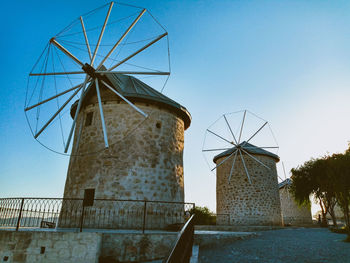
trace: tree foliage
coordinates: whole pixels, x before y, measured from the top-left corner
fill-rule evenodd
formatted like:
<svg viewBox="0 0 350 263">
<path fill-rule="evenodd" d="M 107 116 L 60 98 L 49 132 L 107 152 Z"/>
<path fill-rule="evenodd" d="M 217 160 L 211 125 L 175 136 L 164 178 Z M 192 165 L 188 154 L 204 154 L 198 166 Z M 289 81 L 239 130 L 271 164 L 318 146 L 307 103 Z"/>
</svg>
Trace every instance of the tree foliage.
<svg viewBox="0 0 350 263">
<path fill-rule="evenodd" d="M 191 214 L 195 214 L 194 220 L 194 224 L 199 225 L 215 225 L 216 223 L 216 217 L 214 213 L 210 211 L 207 207 L 201 207 L 197 206 L 193 208 L 190 211 Z"/>
<path fill-rule="evenodd" d="M 316 159 L 312 159 L 306 162 L 302 165 L 292 169 L 292 180 L 291 191 L 294 196 L 296 201 L 300 204 L 304 204 L 310 202 L 309 197 L 312 193 L 320 205 L 322 213 L 323 222 L 326 223 L 326 214 L 329 213 L 333 219 L 333 223 L 336 227 L 336 220 L 334 210 L 335 205 L 338 203 L 344 213 L 346 226 L 349 228 L 350 224 L 349 217 L 350 193 L 350 147 L 344 154 L 335 154 Z"/>
</svg>

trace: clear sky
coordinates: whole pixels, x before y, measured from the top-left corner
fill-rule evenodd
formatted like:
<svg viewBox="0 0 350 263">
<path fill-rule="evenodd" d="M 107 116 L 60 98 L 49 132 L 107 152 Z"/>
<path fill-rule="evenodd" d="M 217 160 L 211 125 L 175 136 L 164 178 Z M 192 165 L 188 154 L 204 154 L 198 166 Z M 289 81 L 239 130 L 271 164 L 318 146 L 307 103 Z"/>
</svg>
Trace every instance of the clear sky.
<svg viewBox="0 0 350 263">
<path fill-rule="evenodd" d="M 350 138 L 350 105 L 350 1 L 188 1 L 124 1 L 149 9 L 169 32 L 172 73 L 164 93 L 186 107 L 193 116 L 191 127 L 186 131 L 184 160 L 186 201 L 192 201 L 199 205 L 205 205 L 215 211 L 215 177 L 210 173 L 201 152 L 205 129 L 223 113 L 247 109 L 269 121 L 280 146 L 279 154 L 288 170 L 311 158 L 330 153 L 344 151 Z M 44 148 L 32 138 L 23 112 L 27 75 L 48 40 L 57 32 L 78 16 L 107 2 L 105 1 L 8 1 L 2 4 L 0 19 L 2 25 L 0 46 L 1 54 L 0 123 L 0 197 L 22 196 L 61 197 L 63 192 L 69 157 L 56 154 Z"/>
</svg>

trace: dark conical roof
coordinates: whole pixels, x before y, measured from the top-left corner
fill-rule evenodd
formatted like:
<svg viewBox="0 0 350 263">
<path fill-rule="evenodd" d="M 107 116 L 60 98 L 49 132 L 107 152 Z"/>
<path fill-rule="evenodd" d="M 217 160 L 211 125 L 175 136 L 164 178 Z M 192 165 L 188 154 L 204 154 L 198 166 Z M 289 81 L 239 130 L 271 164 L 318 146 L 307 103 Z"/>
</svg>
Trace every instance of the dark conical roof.
<svg viewBox="0 0 350 263">
<path fill-rule="evenodd" d="M 292 184 L 292 180 L 289 178 L 286 179 L 280 183 L 279 184 L 279 189 L 280 189 L 287 185 L 291 185 Z"/>
<path fill-rule="evenodd" d="M 136 78 L 132 76 L 116 73 L 112 74 L 106 74 L 103 76 L 104 82 L 105 81 L 114 88 L 122 95 L 132 102 L 142 102 L 146 103 L 155 104 L 159 106 L 164 107 L 174 112 L 183 119 L 185 125 L 185 129 L 189 128 L 191 121 L 191 116 L 187 109 L 178 103 L 161 93 L 157 91 L 148 85 Z M 114 100 L 119 99 L 118 96 L 113 93 L 103 85 L 100 83 L 101 94 L 102 100 Z M 91 82 L 89 86 L 93 86 L 89 90 L 88 94 L 84 97 L 84 103 L 89 103 L 89 97 L 96 95 L 95 82 Z M 76 108 L 77 102 L 72 105 L 71 115 L 75 114 L 74 113 Z"/>
<path fill-rule="evenodd" d="M 277 163 L 280 159 L 279 156 L 275 154 L 265 150 L 261 148 L 251 144 L 245 141 L 244 141 L 238 145 L 241 149 L 243 149 L 249 153 L 253 155 L 262 155 L 271 157 L 275 159 Z M 222 157 L 228 156 L 234 152 L 237 148 L 236 146 L 235 146 L 217 155 L 213 158 L 213 162 L 216 163 L 217 160 Z"/>
</svg>

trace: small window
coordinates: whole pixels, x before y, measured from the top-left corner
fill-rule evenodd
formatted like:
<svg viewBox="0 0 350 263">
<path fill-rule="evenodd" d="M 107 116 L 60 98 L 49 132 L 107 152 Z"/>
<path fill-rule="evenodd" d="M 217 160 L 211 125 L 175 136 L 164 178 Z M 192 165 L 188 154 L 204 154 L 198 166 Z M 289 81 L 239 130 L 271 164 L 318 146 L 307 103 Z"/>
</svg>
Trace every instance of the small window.
<svg viewBox="0 0 350 263">
<path fill-rule="evenodd" d="M 160 129 L 161 127 L 161 122 L 157 122 L 156 124 L 156 128 Z"/>
<path fill-rule="evenodd" d="M 85 126 L 90 126 L 92 123 L 93 116 L 93 112 L 90 112 L 86 114 Z"/>
<path fill-rule="evenodd" d="M 45 252 L 45 247 L 41 247 L 40 252 L 40 254 L 44 254 Z"/>
</svg>

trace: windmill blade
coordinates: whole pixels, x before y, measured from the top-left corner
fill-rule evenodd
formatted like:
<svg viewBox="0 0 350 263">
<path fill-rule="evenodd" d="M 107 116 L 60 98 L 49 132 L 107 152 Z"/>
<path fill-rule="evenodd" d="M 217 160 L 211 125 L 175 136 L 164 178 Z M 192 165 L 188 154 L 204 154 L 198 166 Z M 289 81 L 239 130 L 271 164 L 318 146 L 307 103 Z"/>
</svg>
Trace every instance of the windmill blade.
<svg viewBox="0 0 350 263">
<path fill-rule="evenodd" d="M 146 118 L 148 117 L 148 115 L 142 111 L 142 110 L 137 107 L 131 102 L 127 99 L 121 94 L 105 82 L 106 81 L 101 80 L 102 83 L 109 89 L 116 94 L 122 99 L 126 102 L 133 108 L 142 115 Z"/>
<path fill-rule="evenodd" d="M 147 44 L 143 47 L 141 48 L 137 51 L 121 61 L 115 65 L 108 69 L 108 71 L 110 71 L 114 69 L 120 65 L 124 63 L 141 52 L 158 41 L 167 35 L 168 33 L 166 32 L 158 37 L 154 40 Z"/>
<path fill-rule="evenodd" d="M 285 188 L 287 192 L 288 199 L 290 199 L 289 187 L 289 183 L 288 179 L 286 175 L 284 163 L 282 160 L 282 165 L 285 179 L 286 183 L 286 187 Z"/>
<path fill-rule="evenodd" d="M 82 120 L 80 124 L 78 133 L 77 137 L 76 142 L 75 154 L 77 154 L 79 147 L 81 135 L 82 134 L 83 124 L 85 120 L 84 114 L 82 117 Z"/>
<path fill-rule="evenodd" d="M 272 147 L 264 146 L 263 147 L 259 146 L 259 148 L 266 149 L 277 149 L 280 147 L 276 146 Z M 244 146 L 245 149 L 252 148 L 253 148 L 253 149 L 257 147 L 255 146 Z"/>
<path fill-rule="evenodd" d="M 92 60 L 92 56 L 90 47 L 88 39 L 86 32 L 85 26 L 83 20 L 82 16 L 80 16 L 80 19 L 82 28 L 84 35 L 85 41 L 89 55 L 90 61 L 90 64 Z"/>
<path fill-rule="evenodd" d="M 265 126 L 268 122 L 265 122 L 251 137 L 246 141 L 247 143 L 259 133 Z"/>
<path fill-rule="evenodd" d="M 212 169 L 210 170 L 212 171 L 216 169 L 220 166 L 232 156 L 237 150 L 237 149 L 234 151 L 227 157 Z"/>
<path fill-rule="evenodd" d="M 272 169 L 266 165 L 256 158 L 242 148 L 241 149 L 242 151 L 254 160 L 266 168 L 270 170 Z"/>
<path fill-rule="evenodd" d="M 245 109 L 242 122 L 239 136 L 238 143 L 239 145 L 240 143 L 241 137 L 243 129 L 245 119 L 246 115 L 246 111 Z"/>
<path fill-rule="evenodd" d="M 122 41 L 125 37 L 135 25 L 143 15 L 146 11 L 146 9 L 143 9 L 138 16 L 129 27 L 123 34 L 119 40 L 116 43 L 113 47 L 108 53 L 103 60 L 102 60 L 97 68 L 97 69 L 101 68 L 103 64 L 109 57 L 114 51 Z"/>
<path fill-rule="evenodd" d="M 114 3 L 113 0 L 110 4 L 107 14 L 105 19 L 104 24 L 101 30 L 96 47 L 95 48 L 93 56 L 91 60 L 91 63 L 90 63 L 93 68 L 94 61 L 96 57 L 98 49 L 99 49 L 100 43 L 102 39 L 103 33 L 104 35 L 105 27 L 106 27 L 111 11 Z"/>
<path fill-rule="evenodd" d="M 34 136 L 35 139 L 41 134 L 54 119 L 63 109 L 73 98 L 82 88 L 83 87 L 81 87 L 77 89 L 71 96 L 58 110 L 49 120 Z"/>
<path fill-rule="evenodd" d="M 282 165 L 285 179 L 286 181 L 287 178 L 285 170 L 284 162 L 282 160 Z"/>
<path fill-rule="evenodd" d="M 28 107 L 23 110 L 27 111 L 30 110 L 45 103 L 50 101 L 71 91 L 72 91 L 80 87 L 82 87 L 83 83 L 81 84 L 80 84 L 69 89 L 54 96 L 44 100 L 38 103 Z"/>
<path fill-rule="evenodd" d="M 228 179 L 229 183 L 233 174 L 235 164 L 237 156 L 238 151 L 235 152 L 237 153 L 235 153 L 233 162 L 230 172 L 229 181 Z"/>
<path fill-rule="evenodd" d="M 100 113 L 101 122 L 103 131 L 105 146 L 107 148 L 109 147 L 108 140 L 107 131 L 106 129 L 104 116 L 103 111 L 101 99 L 99 87 L 98 83 L 98 79 L 95 79 L 95 83 L 97 95 L 99 107 Z"/>
<path fill-rule="evenodd" d="M 70 52 L 59 43 L 57 41 L 55 38 L 51 38 L 50 43 L 52 43 L 53 44 L 65 54 L 82 67 L 84 66 L 84 64 Z"/>
<path fill-rule="evenodd" d="M 226 123 L 232 135 L 235 142 L 235 145 L 237 145 L 237 141 L 232 130 L 230 125 L 229 124 L 225 115 L 226 114 L 223 115 Z"/>
<path fill-rule="evenodd" d="M 76 122 L 78 115 L 80 111 L 81 105 L 83 101 L 85 93 L 85 89 L 87 84 L 88 76 L 86 76 L 83 86 L 83 87 L 79 101 L 77 107 L 73 121 L 68 138 L 67 139 L 66 145 L 64 151 L 64 153 L 67 153 L 72 137 Z"/>
<path fill-rule="evenodd" d="M 229 141 L 221 136 L 208 129 L 207 130 L 207 131 L 218 137 L 227 142 L 234 145 L 234 143 Z"/>
<path fill-rule="evenodd" d="M 83 71 L 74 71 L 70 72 L 55 72 L 39 73 L 30 73 L 29 76 L 41 76 L 58 75 L 63 75 L 80 74 L 85 74 L 85 72 Z"/>
<path fill-rule="evenodd" d="M 114 73 L 122 74 L 126 74 L 143 75 L 170 75 L 170 72 L 147 72 L 131 71 L 96 71 L 96 73 L 105 74 L 116 74 Z"/>
<path fill-rule="evenodd" d="M 250 184 L 252 184 L 250 176 L 247 168 L 243 157 L 241 151 L 239 151 L 240 156 L 245 170 L 247 176 Z"/>
<path fill-rule="evenodd" d="M 218 148 L 216 149 L 202 149 L 202 152 L 219 151 L 222 151 L 231 149 L 233 148 Z"/>
</svg>

